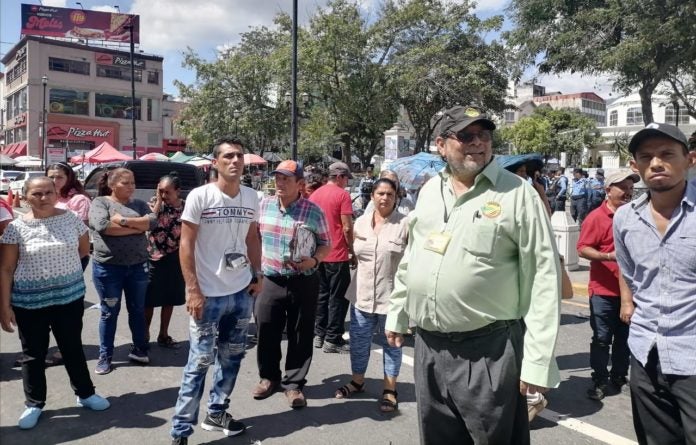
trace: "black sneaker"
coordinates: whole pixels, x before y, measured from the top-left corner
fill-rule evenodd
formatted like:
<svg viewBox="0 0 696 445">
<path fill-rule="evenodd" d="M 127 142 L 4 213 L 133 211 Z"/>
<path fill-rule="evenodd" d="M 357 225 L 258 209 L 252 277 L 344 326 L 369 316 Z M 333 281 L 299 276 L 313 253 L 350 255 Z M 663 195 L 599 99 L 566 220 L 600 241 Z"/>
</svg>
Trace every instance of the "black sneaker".
<svg viewBox="0 0 696 445">
<path fill-rule="evenodd" d="M 178 437 L 172 439 L 171 445 L 187 445 L 188 443 L 187 437 Z"/>
<path fill-rule="evenodd" d="M 610 377 L 610 382 L 613 387 L 619 392 L 621 393 L 627 390 L 629 386 L 629 382 L 627 378 L 624 376 L 620 376 L 622 377 Z"/>
<path fill-rule="evenodd" d="M 326 341 L 325 340 L 323 347 L 323 352 L 327 353 L 331 353 L 346 354 L 350 353 L 350 345 L 347 343 L 336 344 Z"/>
<path fill-rule="evenodd" d="M 208 431 L 222 431 L 227 436 L 236 436 L 243 433 L 247 427 L 242 422 L 236 421 L 228 412 L 221 412 L 223 413 L 212 415 L 214 414 L 207 414 L 205 419 L 201 424 L 202 428 Z"/>
<path fill-rule="evenodd" d="M 322 348 L 324 344 L 324 338 L 323 338 L 319 336 L 314 336 L 314 340 L 313 342 L 314 348 Z"/>
<path fill-rule="evenodd" d="M 590 399 L 598 401 L 603 399 L 606 395 L 608 391 L 607 385 L 604 383 L 595 383 L 593 387 L 587 390 L 587 395 Z"/>
</svg>

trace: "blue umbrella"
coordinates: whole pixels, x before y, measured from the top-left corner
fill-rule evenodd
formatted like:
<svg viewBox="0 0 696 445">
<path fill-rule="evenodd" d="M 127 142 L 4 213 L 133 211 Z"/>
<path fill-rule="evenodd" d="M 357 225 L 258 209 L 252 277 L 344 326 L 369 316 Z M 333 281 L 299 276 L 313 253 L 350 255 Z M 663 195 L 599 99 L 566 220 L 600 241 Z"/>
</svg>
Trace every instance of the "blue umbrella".
<svg viewBox="0 0 696 445">
<path fill-rule="evenodd" d="M 544 163 L 543 157 L 539 154 L 535 153 L 528 153 L 530 154 L 512 155 L 496 155 L 495 158 L 499 165 L 504 168 L 513 173 L 523 164 L 533 168 L 528 170 L 542 170 Z"/>
<path fill-rule="evenodd" d="M 403 188 L 412 189 L 419 189 L 429 179 L 434 176 L 445 167 L 446 163 L 439 155 L 423 152 L 421 152 L 415 155 L 395 160 L 388 165 L 388 169 L 396 173 Z"/>
</svg>

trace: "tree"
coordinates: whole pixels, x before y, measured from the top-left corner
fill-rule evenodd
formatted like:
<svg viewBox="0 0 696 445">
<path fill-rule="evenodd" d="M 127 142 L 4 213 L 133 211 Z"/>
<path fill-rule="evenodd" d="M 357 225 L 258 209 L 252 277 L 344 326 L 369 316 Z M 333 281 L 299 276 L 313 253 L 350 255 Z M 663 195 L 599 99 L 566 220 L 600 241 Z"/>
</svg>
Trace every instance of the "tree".
<svg viewBox="0 0 696 445">
<path fill-rule="evenodd" d="M 601 142 L 601 136 L 596 127 L 596 122 L 575 109 L 553 109 L 549 107 L 542 106 L 535 109 L 533 114 L 523 118 L 511 127 L 506 127 L 501 131 L 504 141 L 513 144 L 515 153 L 539 153 L 548 157 L 559 157 L 561 152 L 566 152 L 568 156 L 568 163 L 572 164 L 575 159 L 579 160 L 584 148 L 593 148 Z"/>
<path fill-rule="evenodd" d="M 390 0 L 385 3 L 377 26 L 392 82 L 399 102 L 414 129 L 416 137 L 416 151 L 425 150 L 439 121 L 438 112 L 457 104 L 466 105 L 472 104 L 489 111 L 502 112 L 505 108 L 504 96 L 507 87 L 508 69 L 503 47 L 495 40 L 486 43 L 487 33 L 501 30 L 502 16 L 496 16 L 482 21 L 471 13 L 471 5 L 468 1 L 454 2 L 439 0 Z"/>
<path fill-rule="evenodd" d="M 590 1 L 560 0 L 552 2 L 545 0 L 513 0 L 508 10 L 517 27 L 506 35 L 506 39 L 524 65 L 533 64 L 541 54 L 542 59 L 538 66 L 542 73 L 580 72 L 590 74 L 609 74 L 614 76 L 614 88 L 626 94 L 637 88 L 640 96 L 643 119 L 646 124 L 653 121 L 652 96 L 655 90 L 670 74 L 675 72 L 682 60 L 694 60 L 696 52 L 693 36 L 696 29 L 696 12 L 693 2 L 673 0 L 596 0 Z"/>
<path fill-rule="evenodd" d="M 368 163 L 381 141 L 383 131 L 389 128 L 396 117 L 398 106 L 387 80 L 386 72 L 380 61 L 379 48 L 375 47 L 375 28 L 371 27 L 361 15 L 359 3 L 343 0 L 335 0 L 328 3 L 327 7 L 318 11 L 311 19 L 300 60 L 302 84 L 315 95 L 325 109 L 324 117 L 328 117 L 336 139 L 342 145 L 342 159 L 349 164 L 354 150 L 364 163 Z"/>
</svg>

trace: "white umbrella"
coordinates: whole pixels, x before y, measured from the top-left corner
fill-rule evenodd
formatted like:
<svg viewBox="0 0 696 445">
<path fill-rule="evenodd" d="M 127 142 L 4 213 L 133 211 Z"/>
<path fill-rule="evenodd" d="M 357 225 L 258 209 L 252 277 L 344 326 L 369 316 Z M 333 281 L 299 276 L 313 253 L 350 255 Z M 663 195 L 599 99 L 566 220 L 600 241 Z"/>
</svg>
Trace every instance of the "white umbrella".
<svg viewBox="0 0 696 445">
<path fill-rule="evenodd" d="M 32 168 L 41 167 L 42 163 L 43 162 L 39 159 L 35 159 L 37 160 L 33 160 L 21 161 L 14 165 L 15 167 L 24 168 Z"/>
<path fill-rule="evenodd" d="M 41 159 L 37 157 L 25 155 L 26 156 L 20 156 L 15 158 L 15 161 L 19 162 L 30 161 L 41 161 Z"/>
<path fill-rule="evenodd" d="M 205 166 L 212 165 L 212 161 L 208 159 L 198 156 L 195 157 L 185 162 L 186 164 L 190 164 L 193 165 L 197 167 L 201 167 Z"/>
</svg>

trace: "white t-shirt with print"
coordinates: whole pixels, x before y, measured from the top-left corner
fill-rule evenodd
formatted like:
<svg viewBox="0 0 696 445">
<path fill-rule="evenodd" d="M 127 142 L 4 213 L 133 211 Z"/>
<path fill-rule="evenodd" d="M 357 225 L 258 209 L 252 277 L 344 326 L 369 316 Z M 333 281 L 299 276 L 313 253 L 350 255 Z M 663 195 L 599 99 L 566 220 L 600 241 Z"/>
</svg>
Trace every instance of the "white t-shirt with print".
<svg viewBox="0 0 696 445">
<path fill-rule="evenodd" d="M 253 189 L 240 185 L 240 191 L 234 198 L 223 193 L 216 184 L 212 183 L 196 188 L 188 195 L 181 219 L 199 226 L 195 249 L 195 262 L 197 276 L 202 294 L 208 297 L 226 296 L 240 291 L 248 286 L 253 275 L 249 264 L 241 269 L 231 270 L 226 269 L 225 253 L 239 253 L 247 256 L 246 238 L 251 222 L 258 222 L 259 204 L 256 193 Z"/>
</svg>

